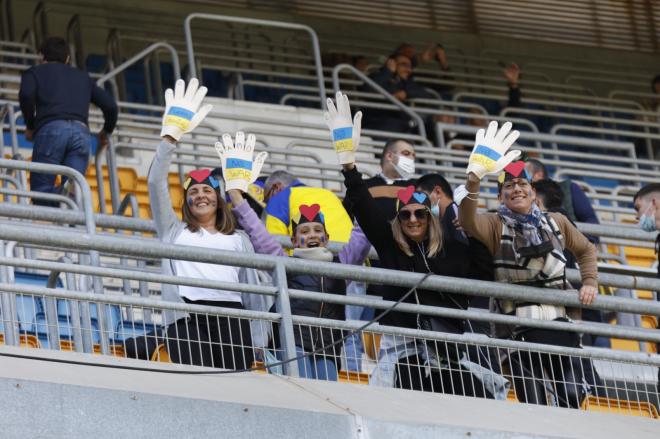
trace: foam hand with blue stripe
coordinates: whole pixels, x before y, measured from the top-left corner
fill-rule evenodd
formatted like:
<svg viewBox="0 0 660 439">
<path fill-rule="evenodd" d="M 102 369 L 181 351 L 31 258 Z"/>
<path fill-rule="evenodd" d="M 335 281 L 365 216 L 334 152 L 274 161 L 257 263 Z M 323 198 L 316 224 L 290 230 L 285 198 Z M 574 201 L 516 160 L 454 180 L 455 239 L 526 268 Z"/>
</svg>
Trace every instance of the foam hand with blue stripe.
<svg viewBox="0 0 660 439">
<path fill-rule="evenodd" d="M 338 156 L 340 165 L 355 163 L 355 153 L 358 148 L 360 139 L 362 114 L 359 110 L 351 121 L 350 105 L 347 96 L 339 91 L 336 94 L 336 108 L 331 98 L 327 98 L 327 112 L 324 113 L 325 120 L 330 130 L 334 147 Z"/>
<path fill-rule="evenodd" d="M 193 78 L 189 81 L 187 89 L 184 81 L 180 79 L 176 81 L 175 90 L 167 89 L 165 93 L 166 110 L 163 116 L 161 137 L 170 136 L 178 142 L 183 134 L 191 131 L 203 120 L 213 107 L 212 105 L 205 105 L 199 108 L 207 92 L 207 87 L 198 87 L 199 84 L 197 78 Z"/>
<path fill-rule="evenodd" d="M 264 163 L 268 155 L 268 152 L 260 152 L 257 156 L 253 158 L 254 150 L 256 139 L 253 134 L 249 134 L 246 141 L 244 132 L 238 131 L 233 140 L 230 134 L 223 134 L 222 138 L 222 142 L 215 142 L 215 148 L 221 160 L 222 166 L 223 176 L 225 183 L 225 190 L 237 189 L 243 192 L 248 192 L 248 186 L 258 178 Z"/>
<path fill-rule="evenodd" d="M 489 174 L 497 174 L 505 167 L 519 156 L 521 152 L 519 150 L 507 151 L 518 138 L 520 134 L 517 130 L 510 131 L 513 125 L 509 122 L 504 123 L 498 132 L 498 123 L 495 121 L 491 121 L 487 130 L 481 129 L 477 132 L 475 140 L 475 145 L 469 158 L 469 162 L 466 173 L 473 173 L 480 179 Z"/>
</svg>

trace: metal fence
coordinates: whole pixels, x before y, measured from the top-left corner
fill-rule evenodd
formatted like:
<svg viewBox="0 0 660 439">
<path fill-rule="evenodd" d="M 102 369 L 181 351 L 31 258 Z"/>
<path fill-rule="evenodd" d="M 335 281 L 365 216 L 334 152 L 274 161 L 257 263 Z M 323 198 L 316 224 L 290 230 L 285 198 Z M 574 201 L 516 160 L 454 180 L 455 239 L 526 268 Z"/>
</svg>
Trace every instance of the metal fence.
<svg viewBox="0 0 660 439">
<path fill-rule="evenodd" d="M 479 397 L 496 398 L 573 407 L 618 405 L 639 413 L 652 412 L 658 398 L 654 374 L 660 363 L 659 355 L 539 344 L 526 341 L 490 338 L 476 330 L 465 334 L 372 325 L 363 329 L 364 322 L 332 320 L 290 315 L 289 299 L 372 307 L 379 312 L 392 307 L 395 303 L 372 298 L 332 295 L 286 288 L 290 273 L 304 273 L 408 287 L 421 283 L 423 289 L 574 306 L 579 306 L 576 294 L 475 281 L 392 271 L 168 245 L 142 238 L 128 238 L 104 234 L 90 235 L 66 228 L 56 234 L 44 226 L 4 223 L 0 229 L 0 239 L 76 252 L 96 251 L 104 255 L 154 259 L 163 257 L 257 268 L 273 273 L 274 285 L 231 284 L 169 276 L 143 269 L 114 268 L 9 257 L 0 258 L 2 268 L 21 267 L 42 272 L 146 282 L 229 289 L 246 294 L 259 294 L 277 302 L 278 314 L 264 309 L 238 310 L 170 302 L 127 294 L 96 294 L 71 288 L 78 283 L 66 277 L 66 288 L 55 289 L 0 281 L 4 310 L 17 310 L 2 315 L 5 343 L 64 350 L 79 350 L 232 369 L 267 368 L 272 372 L 319 379 L 333 379 Z M 572 323 L 526 319 L 474 310 L 452 309 L 401 303 L 396 311 L 437 318 L 467 320 L 471 329 L 481 324 L 520 325 L 563 335 L 593 334 L 660 343 L 660 334 L 654 330 L 581 322 Z M 599 296 L 593 308 L 660 316 L 660 304 L 639 300 Z M 163 327 L 166 313 L 191 313 L 192 325 Z M 368 355 L 359 357 L 345 340 L 360 336 Z M 196 337 L 195 330 L 215 331 L 218 335 L 211 340 Z M 659 281 L 630 279 L 641 286 L 659 289 Z M 603 279 L 623 282 L 623 275 Z M 311 343 L 302 353 L 297 346 L 305 346 L 304 339 Z M 108 339 L 107 351 L 102 348 L 102 339 Z M 6 329 L 15 328 L 14 339 Z M 90 338 L 89 347 L 80 342 Z"/>
</svg>

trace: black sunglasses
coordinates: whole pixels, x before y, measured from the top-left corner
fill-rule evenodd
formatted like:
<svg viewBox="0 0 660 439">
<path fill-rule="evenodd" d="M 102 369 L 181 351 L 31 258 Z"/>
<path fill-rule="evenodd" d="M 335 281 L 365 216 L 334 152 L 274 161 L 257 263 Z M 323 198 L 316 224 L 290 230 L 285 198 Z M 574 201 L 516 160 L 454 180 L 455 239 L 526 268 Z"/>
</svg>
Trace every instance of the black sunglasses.
<svg viewBox="0 0 660 439">
<path fill-rule="evenodd" d="M 424 208 L 420 208 L 413 211 L 407 210 L 399 210 L 398 215 L 399 219 L 407 221 L 411 219 L 413 214 L 417 219 L 427 219 L 429 214 L 428 209 Z"/>
</svg>

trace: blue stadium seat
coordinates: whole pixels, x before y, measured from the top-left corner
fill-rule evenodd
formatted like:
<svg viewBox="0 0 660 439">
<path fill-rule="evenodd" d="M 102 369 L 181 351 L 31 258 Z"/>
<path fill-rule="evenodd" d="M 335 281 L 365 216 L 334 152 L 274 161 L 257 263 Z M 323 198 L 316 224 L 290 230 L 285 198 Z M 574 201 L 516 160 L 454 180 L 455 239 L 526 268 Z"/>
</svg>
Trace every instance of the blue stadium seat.
<svg viewBox="0 0 660 439">
<path fill-rule="evenodd" d="M 41 345 L 44 349 L 50 349 L 51 346 L 48 333 L 48 323 L 45 313 L 39 313 L 36 315 L 35 326 L 35 331 Z M 64 341 L 73 342 L 73 326 L 70 318 L 63 316 L 58 316 L 57 329 L 60 341 Z"/>
</svg>

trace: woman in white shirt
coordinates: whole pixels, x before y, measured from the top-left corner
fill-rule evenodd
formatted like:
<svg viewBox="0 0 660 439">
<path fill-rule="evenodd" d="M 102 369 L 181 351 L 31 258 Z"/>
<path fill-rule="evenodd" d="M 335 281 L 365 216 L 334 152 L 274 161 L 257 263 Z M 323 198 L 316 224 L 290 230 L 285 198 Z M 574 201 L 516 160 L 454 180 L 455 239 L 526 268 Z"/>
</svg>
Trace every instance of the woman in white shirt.
<svg viewBox="0 0 660 439">
<path fill-rule="evenodd" d="M 190 172 L 184 184 L 183 222 L 178 219 L 173 209 L 169 192 L 168 173 L 177 142 L 184 133 L 193 130 L 212 108 L 208 104 L 197 111 L 206 93 L 206 87 L 198 88 L 198 81 L 192 78 L 186 91 L 183 80 L 177 81 L 175 91 L 166 91 L 167 108 L 163 119 L 162 140 L 149 170 L 148 183 L 152 214 L 159 238 L 162 242 L 239 252 L 253 252 L 249 239 L 236 231 L 236 221 L 229 207 L 220 194 L 218 182 L 207 168 Z M 167 349 L 172 361 L 179 363 L 231 369 L 239 369 L 250 367 L 254 358 L 249 320 L 196 314 L 175 313 L 165 316 Z M 162 264 L 164 274 L 236 283 L 255 283 L 253 270 L 238 267 L 178 260 L 164 259 Z M 243 310 L 251 295 L 234 291 L 163 284 L 162 293 L 164 300 L 179 301 L 194 304 Z"/>
</svg>

